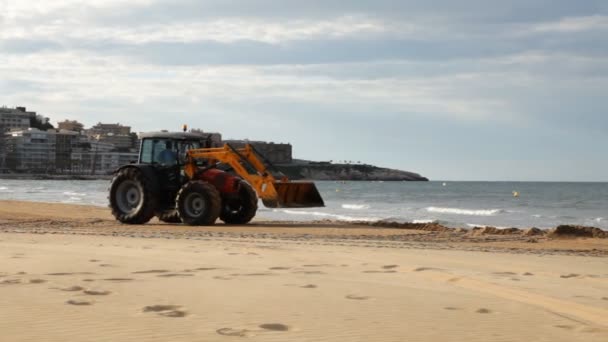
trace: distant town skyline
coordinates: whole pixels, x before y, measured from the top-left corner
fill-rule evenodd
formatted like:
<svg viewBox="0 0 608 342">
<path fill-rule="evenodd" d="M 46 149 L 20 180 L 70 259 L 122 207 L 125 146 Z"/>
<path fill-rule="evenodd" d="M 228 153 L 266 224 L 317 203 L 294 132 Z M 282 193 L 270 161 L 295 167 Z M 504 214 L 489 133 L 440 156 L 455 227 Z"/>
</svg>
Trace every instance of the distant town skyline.
<svg viewBox="0 0 608 342">
<path fill-rule="evenodd" d="M 287 2 L 282 1 L 112 0 L 80 2 L 69 0 L 36 3 L 0 0 L 0 106 L 24 106 L 56 122 L 67 119 L 81 121 L 87 128 L 99 122 L 122 123 L 135 131 L 180 130 L 182 124 L 236 138 L 292 143 L 294 157 L 313 160 L 360 160 L 366 163 L 416 172 L 435 180 L 592 181 L 608 181 L 608 95 L 608 2 L 596 0 L 578 1 L 550 0 L 496 2 L 478 0 L 425 2 L 376 0 Z"/>
</svg>

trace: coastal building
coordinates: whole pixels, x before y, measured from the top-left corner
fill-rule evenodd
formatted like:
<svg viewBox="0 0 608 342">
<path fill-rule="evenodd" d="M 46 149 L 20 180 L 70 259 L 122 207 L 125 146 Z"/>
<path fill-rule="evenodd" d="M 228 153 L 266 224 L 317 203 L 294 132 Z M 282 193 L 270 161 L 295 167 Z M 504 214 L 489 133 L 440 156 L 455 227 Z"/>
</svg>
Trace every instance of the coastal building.
<svg viewBox="0 0 608 342">
<path fill-rule="evenodd" d="M 293 159 L 292 152 L 292 145 L 288 143 L 279 143 L 260 141 L 238 140 L 225 140 L 224 143 L 228 143 L 236 148 L 241 148 L 245 146 L 245 144 L 250 144 L 257 150 L 269 161 L 274 164 L 288 164 L 292 163 Z"/>
<path fill-rule="evenodd" d="M 56 154 L 55 149 L 56 135 L 54 131 L 43 131 L 33 128 L 25 130 L 11 131 L 5 134 L 6 165 L 9 169 L 32 173 L 55 173 Z"/>
<path fill-rule="evenodd" d="M 0 107 L 0 125 L 2 125 L 2 132 L 13 130 L 24 130 L 30 128 L 30 120 L 36 117 L 36 112 L 28 112 L 25 107 L 18 107 L 14 108 Z"/>
<path fill-rule="evenodd" d="M 18 172 L 54 174 L 109 174 L 121 165 L 126 164 L 137 159 L 137 153 L 117 151 L 114 145 L 106 142 L 98 141 L 78 132 L 62 130 L 53 130 L 43 131 L 32 127 L 26 130 L 12 131 L 4 134 L 5 169 Z"/>
<path fill-rule="evenodd" d="M 109 134 L 116 135 L 129 135 L 131 132 L 131 126 L 124 126 L 119 123 L 113 124 L 107 124 L 99 122 L 99 123 L 86 130 L 87 135 L 105 135 Z"/>
<path fill-rule="evenodd" d="M 58 122 L 57 128 L 60 130 L 70 131 L 77 132 L 82 132 L 84 129 L 84 125 L 81 123 L 75 120 L 67 120 L 67 119 L 61 122 Z"/>
<path fill-rule="evenodd" d="M 119 123 L 115 124 L 110 124 L 98 123 L 98 124 L 85 131 L 86 135 L 97 141 L 114 145 L 118 151 L 128 153 L 133 153 L 137 151 L 138 147 L 138 142 L 137 135 L 131 132 L 131 126 L 124 126 Z"/>
</svg>

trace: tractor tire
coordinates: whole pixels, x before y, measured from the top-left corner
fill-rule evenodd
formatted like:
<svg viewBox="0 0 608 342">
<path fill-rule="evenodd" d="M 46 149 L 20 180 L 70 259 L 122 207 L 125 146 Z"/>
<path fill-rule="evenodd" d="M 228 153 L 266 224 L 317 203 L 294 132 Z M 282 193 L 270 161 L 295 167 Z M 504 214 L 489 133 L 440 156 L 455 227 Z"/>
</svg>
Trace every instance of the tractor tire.
<svg viewBox="0 0 608 342">
<path fill-rule="evenodd" d="M 152 185 L 145 175 L 139 169 L 130 167 L 118 171 L 111 183 L 109 194 L 109 201 L 113 216 L 122 223 L 129 224 L 143 224 L 148 222 L 155 214 L 157 203 L 156 195 L 152 190 Z"/>
<path fill-rule="evenodd" d="M 239 200 L 225 203 L 222 208 L 222 212 L 220 215 L 220 219 L 227 224 L 245 224 L 251 221 L 256 214 L 258 207 L 258 199 L 256 193 L 248 183 L 242 182 L 240 183 Z"/>
<path fill-rule="evenodd" d="M 190 181 L 181 188 L 176 198 L 176 205 L 177 211 L 182 222 L 189 225 L 213 225 L 219 216 L 221 209 L 221 198 L 217 189 L 212 185 L 203 181 Z"/>
<path fill-rule="evenodd" d="M 157 213 L 156 215 L 159 220 L 159 221 L 167 223 L 173 223 L 173 224 L 182 222 L 177 211 L 178 210 L 172 209 L 174 210 L 168 210 L 161 212 Z"/>
</svg>

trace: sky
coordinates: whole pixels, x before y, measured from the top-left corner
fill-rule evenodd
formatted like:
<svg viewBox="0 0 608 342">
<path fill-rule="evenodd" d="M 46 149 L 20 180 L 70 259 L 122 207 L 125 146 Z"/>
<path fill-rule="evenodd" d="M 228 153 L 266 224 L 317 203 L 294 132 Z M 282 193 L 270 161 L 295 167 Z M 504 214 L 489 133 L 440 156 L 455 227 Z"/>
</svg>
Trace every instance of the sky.
<svg viewBox="0 0 608 342">
<path fill-rule="evenodd" d="M 349 1 L 233 0 L 88 0 L 0 0 L 0 105 L 25 107 L 51 118 L 53 123 L 67 119 L 78 120 L 89 126 L 99 122 L 123 123 L 140 132 L 164 129 L 179 130 L 182 125 L 222 133 L 222 137 L 292 143 L 295 158 L 329 161 L 351 160 L 416 172 L 435 180 L 576 181 L 608 181 L 608 0 L 521 0 L 499 1 L 477 0 L 428 0 L 424 1 L 354 0 Z"/>
</svg>

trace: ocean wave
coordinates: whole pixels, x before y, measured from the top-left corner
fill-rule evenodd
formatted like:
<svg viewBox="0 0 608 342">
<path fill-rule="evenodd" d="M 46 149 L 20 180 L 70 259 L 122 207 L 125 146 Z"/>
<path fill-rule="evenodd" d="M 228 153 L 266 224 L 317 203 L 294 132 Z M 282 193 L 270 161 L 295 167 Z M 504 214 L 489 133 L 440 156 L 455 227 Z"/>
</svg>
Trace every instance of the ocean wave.
<svg viewBox="0 0 608 342">
<path fill-rule="evenodd" d="M 466 225 L 471 228 L 478 228 L 493 227 L 499 229 L 507 229 L 511 227 L 502 226 L 499 226 L 483 224 L 475 224 L 467 223 Z"/>
<path fill-rule="evenodd" d="M 69 192 L 63 192 L 64 195 L 72 197 L 82 196 L 86 196 L 86 194 L 85 193 L 71 192 L 67 191 Z"/>
<path fill-rule="evenodd" d="M 417 224 L 424 224 L 439 223 L 439 220 L 429 219 L 420 219 L 416 220 L 413 220 L 412 223 Z"/>
<path fill-rule="evenodd" d="M 279 210 L 280 209 L 274 209 L 273 212 L 282 213 L 293 215 L 320 217 L 332 219 L 340 221 L 345 221 L 349 222 L 358 221 L 372 222 L 379 221 L 379 218 L 367 217 L 354 217 L 343 215 L 327 213 L 314 211 L 300 211 L 283 209 Z"/>
<path fill-rule="evenodd" d="M 365 209 L 369 209 L 370 207 L 369 205 L 359 204 L 343 204 L 340 206 L 344 209 L 358 210 Z"/>
<path fill-rule="evenodd" d="M 0 186 L 0 190 L 4 191 L 2 190 L 8 190 L 8 188 L 3 186 Z"/>
<path fill-rule="evenodd" d="M 505 211 L 501 209 L 481 209 L 477 210 L 469 209 L 451 208 L 435 207 L 427 207 L 426 210 L 428 212 L 459 215 L 478 216 L 494 216 Z"/>
</svg>

